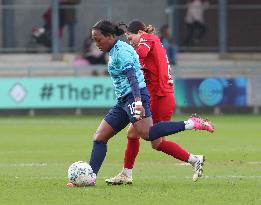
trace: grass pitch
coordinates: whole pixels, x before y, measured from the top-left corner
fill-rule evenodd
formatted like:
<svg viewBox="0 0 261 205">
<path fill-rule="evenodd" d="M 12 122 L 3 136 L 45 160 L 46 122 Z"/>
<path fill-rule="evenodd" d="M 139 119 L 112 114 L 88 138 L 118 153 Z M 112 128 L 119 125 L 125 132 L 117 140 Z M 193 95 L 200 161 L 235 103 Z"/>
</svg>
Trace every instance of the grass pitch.
<svg viewBox="0 0 261 205">
<path fill-rule="evenodd" d="M 116 205 L 135 204 L 150 205 L 165 204 L 185 204 L 212 204 L 261 204 L 261 116 L 208 116 L 215 123 L 216 131 L 213 135 L 205 132 L 189 131 L 177 134 L 168 138 L 175 141 L 193 154 L 204 154 L 207 159 L 204 170 L 204 177 L 194 184 L 192 180 L 192 171 L 190 167 L 162 153 L 152 150 L 148 142 L 142 141 L 140 153 L 137 159 L 134 171 L 134 185 L 109 186 L 104 183 L 105 178 L 116 174 L 122 169 L 123 156 L 126 142 L 125 131 L 121 132 L 109 142 L 107 156 L 99 174 L 96 187 L 70 189 L 66 188 L 67 178 L 67 169 L 72 162 L 80 160 L 89 160 L 92 144 L 92 136 L 103 117 L 38 117 L 0 118 L 0 205 L 35 205 L 39 204 L 50 205 L 106 204 Z M 177 120 L 186 119 L 186 116 L 176 116 Z"/>
</svg>

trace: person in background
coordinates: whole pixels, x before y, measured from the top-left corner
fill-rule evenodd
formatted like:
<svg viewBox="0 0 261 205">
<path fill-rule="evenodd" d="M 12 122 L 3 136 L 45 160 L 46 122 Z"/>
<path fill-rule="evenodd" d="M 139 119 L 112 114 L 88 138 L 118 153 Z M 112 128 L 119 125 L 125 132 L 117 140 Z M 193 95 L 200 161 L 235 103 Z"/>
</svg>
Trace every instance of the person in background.
<svg viewBox="0 0 261 205">
<path fill-rule="evenodd" d="M 89 63 L 93 65 L 98 64 L 106 64 L 107 62 L 107 54 L 99 50 L 99 49 L 96 45 L 95 41 L 93 40 L 91 35 L 90 35 L 84 40 L 83 57 L 83 58 L 87 60 L 88 62 Z"/>
<path fill-rule="evenodd" d="M 74 28 L 77 21 L 76 16 L 76 12 L 75 5 L 80 3 L 80 0 L 59 0 L 59 38 L 62 38 L 64 35 L 64 27 L 67 26 L 68 28 L 68 47 L 71 52 L 74 48 L 75 44 L 75 28 Z M 41 27 L 37 28 L 37 27 L 32 29 L 32 36 L 36 41 L 38 43 L 43 45 L 47 47 L 51 47 L 52 45 L 52 35 L 51 37 L 52 31 L 52 8 L 50 7 L 43 13 L 42 17 L 44 21 L 44 25 Z"/>
<path fill-rule="evenodd" d="M 176 46 L 176 44 L 172 37 L 171 39 L 170 33 L 170 29 L 168 25 L 166 24 L 160 28 L 160 39 L 163 45 L 166 50 L 168 58 L 170 64 L 176 64 L 177 44 Z"/>
<path fill-rule="evenodd" d="M 207 1 L 199 0 L 191 0 L 187 5 L 187 10 L 185 18 L 185 22 L 187 27 L 187 33 L 186 38 L 184 44 L 187 46 L 193 46 L 197 45 L 205 34 L 206 32 L 206 27 L 204 17 L 204 13 L 207 8 L 208 8 L 209 4 Z"/>
<path fill-rule="evenodd" d="M 60 24 L 63 29 L 66 25 L 67 26 L 68 32 L 68 49 L 69 47 L 70 51 L 73 51 L 75 46 L 75 25 L 77 22 L 76 14 L 76 10 L 75 5 L 79 4 L 80 2 L 80 0 L 59 0 L 60 8 Z"/>
</svg>

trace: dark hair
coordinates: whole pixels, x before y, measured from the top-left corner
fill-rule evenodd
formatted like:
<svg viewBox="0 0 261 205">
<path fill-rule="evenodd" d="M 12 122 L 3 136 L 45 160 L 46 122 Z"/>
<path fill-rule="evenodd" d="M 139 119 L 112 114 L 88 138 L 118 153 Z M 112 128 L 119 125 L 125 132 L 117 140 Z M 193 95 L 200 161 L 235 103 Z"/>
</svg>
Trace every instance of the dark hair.
<svg viewBox="0 0 261 205">
<path fill-rule="evenodd" d="M 143 31 L 147 33 L 154 33 L 156 31 L 155 27 L 154 27 L 151 25 L 146 26 L 144 23 L 138 20 L 134 20 L 130 22 L 127 28 L 127 31 L 134 34 L 137 34 L 139 30 Z"/>
<path fill-rule="evenodd" d="M 113 35 L 119 36 L 125 33 L 124 29 L 121 28 L 122 25 L 126 25 L 125 26 L 127 25 L 122 23 L 115 24 L 109 21 L 105 20 L 101 20 L 97 22 L 92 28 L 93 29 L 100 30 L 103 35 L 106 36 L 112 35 L 115 36 Z"/>
</svg>

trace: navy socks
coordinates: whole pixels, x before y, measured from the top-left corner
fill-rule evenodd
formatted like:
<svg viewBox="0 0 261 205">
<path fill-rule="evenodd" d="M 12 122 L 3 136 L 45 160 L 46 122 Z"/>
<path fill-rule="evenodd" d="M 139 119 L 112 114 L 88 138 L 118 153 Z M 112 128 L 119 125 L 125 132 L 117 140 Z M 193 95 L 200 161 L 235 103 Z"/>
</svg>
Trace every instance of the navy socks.
<svg viewBox="0 0 261 205">
<path fill-rule="evenodd" d="M 107 142 L 99 141 L 93 141 L 93 147 L 89 163 L 92 168 L 94 173 L 97 175 L 102 164 L 105 158 L 107 150 Z"/>
<path fill-rule="evenodd" d="M 162 122 L 155 124 L 150 128 L 149 133 L 149 141 L 152 141 L 164 136 L 168 136 L 168 135 L 177 133 L 185 130 L 185 124 L 182 120 L 181 122 Z M 99 141 L 93 141 L 93 147 L 89 163 L 92 168 L 94 173 L 97 175 L 104 160 L 106 155 L 107 149 L 107 142 Z"/>
<path fill-rule="evenodd" d="M 155 124 L 150 128 L 149 133 L 149 139 L 147 140 L 152 141 L 158 139 L 158 138 L 166 136 L 180 132 L 185 130 L 185 124 L 182 120 L 181 122 L 162 122 Z"/>
</svg>

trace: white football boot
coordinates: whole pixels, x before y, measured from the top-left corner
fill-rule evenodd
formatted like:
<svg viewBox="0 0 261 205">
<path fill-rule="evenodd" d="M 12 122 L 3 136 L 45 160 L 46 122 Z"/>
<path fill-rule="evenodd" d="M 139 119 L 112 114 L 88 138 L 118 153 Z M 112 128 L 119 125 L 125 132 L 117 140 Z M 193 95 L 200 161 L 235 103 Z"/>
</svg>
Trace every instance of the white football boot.
<svg viewBox="0 0 261 205">
<path fill-rule="evenodd" d="M 206 158 L 202 155 L 195 155 L 193 156 L 197 158 L 197 161 L 196 162 L 192 164 L 193 170 L 194 171 L 193 178 L 192 178 L 195 183 L 198 179 L 199 178 L 202 176 L 203 171 L 203 167 L 205 159 Z"/>
<path fill-rule="evenodd" d="M 120 172 L 117 176 L 110 178 L 106 179 L 105 182 L 109 185 L 117 185 L 128 184 L 132 184 L 133 180 L 134 179 L 130 176 L 125 175 L 123 172 Z"/>
</svg>

